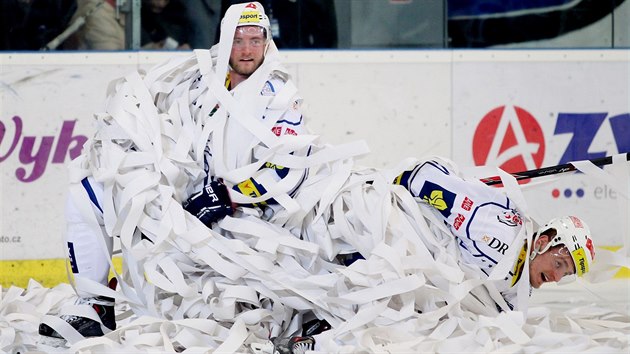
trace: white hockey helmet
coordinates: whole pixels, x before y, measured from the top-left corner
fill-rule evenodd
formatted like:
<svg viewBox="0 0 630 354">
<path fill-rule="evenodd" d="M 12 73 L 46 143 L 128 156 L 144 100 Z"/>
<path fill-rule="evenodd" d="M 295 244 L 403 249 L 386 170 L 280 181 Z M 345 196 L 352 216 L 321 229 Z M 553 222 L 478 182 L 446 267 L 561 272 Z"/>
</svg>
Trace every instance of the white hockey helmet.
<svg viewBox="0 0 630 354">
<path fill-rule="evenodd" d="M 544 249 L 537 252 L 539 254 L 543 253 L 552 247 L 560 245 L 564 245 L 568 250 L 575 265 L 576 273 L 567 279 L 563 278 L 562 282 L 574 280 L 576 276 L 580 277 L 589 271 L 595 256 L 594 248 L 589 227 L 584 221 L 572 215 L 553 219 L 541 226 L 536 234 L 535 242 L 539 237 L 550 229 L 554 229 L 556 232 L 555 236 L 550 237 L 550 240 Z"/>
<path fill-rule="evenodd" d="M 236 26 L 237 31 L 239 27 L 250 26 L 255 26 L 263 28 L 266 41 L 268 43 L 272 36 L 271 33 L 271 28 L 269 19 L 265 13 L 264 7 L 258 2 L 250 2 L 245 5 L 243 10 L 240 15 L 240 17 Z M 221 30 L 224 31 L 224 25 L 225 19 L 223 19 L 221 25 Z"/>
</svg>

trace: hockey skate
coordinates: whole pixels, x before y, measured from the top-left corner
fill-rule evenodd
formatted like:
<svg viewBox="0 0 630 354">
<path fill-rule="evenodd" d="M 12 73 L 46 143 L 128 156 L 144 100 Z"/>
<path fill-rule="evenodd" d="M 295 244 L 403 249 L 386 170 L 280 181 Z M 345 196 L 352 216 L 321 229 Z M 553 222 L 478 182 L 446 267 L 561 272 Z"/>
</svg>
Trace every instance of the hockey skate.
<svg viewBox="0 0 630 354">
<path fill-rule="evenodd" d="M 270 341 L 264 344 L 252 344 L 251 347 L 253 353 L 258 354 L 303 354 L 314 349 L 315 345 L 315 341 L 313 337 L 307 336 L 303 337 L 297 336 L 287 338 L 271 338 Z"/>
<path fill-rule="evenodd" d="M 99 317 L 103 325 L 110 330 L 116 330 L 114 299 L 105 297 L 98 297 L 84 298 L 78 297 L 74 305 L 90 305 Z M 94 337 L 103 336 L 104 333 L 100 323 L 89 318 L 72 315 L 63 315 L 59 317 L 68 324 L 84 337 Z M 59 347 L 66 346 L 67 340 L 61 334 L 45 323 L 40 323 L 39 328 L 40 339 L 38 343 L 54 347 Z M 115 289 L 117 283 L 114 277 L 109 283 L 109 287 Z"/>
</svg>

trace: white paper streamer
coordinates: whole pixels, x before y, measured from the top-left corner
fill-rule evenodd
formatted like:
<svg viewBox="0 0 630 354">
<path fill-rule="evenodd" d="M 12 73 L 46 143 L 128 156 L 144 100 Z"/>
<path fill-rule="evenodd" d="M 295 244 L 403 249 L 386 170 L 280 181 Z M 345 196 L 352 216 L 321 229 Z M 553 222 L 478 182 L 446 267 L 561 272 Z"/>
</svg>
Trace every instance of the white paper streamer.
<svg viewBox="0 0 630 354">
<path fill-rule="evenodd" d="M 400 352 L 497 351 L 586 350 L 596 348 L 628 350 L 628 312 L 567 313 L 523 312 L 497 312 L 495 302 L 506 307 L 490 280 L 500 279 L 515 260 L 508 255 L 488 281 L 471 267 L 462 266 L 456 242 L 428 205 L 418 205 L 407 191 L 391 183 L 394 176 L 420 162 L 410 158 L 389 171 L 356 170 L 351 159 L 367 151 L 363 143 L 332 146 L 319 143 L 312 137 L 294 139 L 274 136 L 255 116 L 257 108 L 238 101 L 247 92 L 258 94 L 266 76 L 255 77 L 231 96 L 223 86 L 224 71 L 214 69 L 210 51 L 196 51 L 192 57 L 173 60 L 150 71 L 143 77 L 133 73 L 112 85 L 106 113 L 98 116 L 100 131 L 86 147 L 87 154 L 74 162 L 70 171 L 74 183 L 91 174 L 104 185 L 105 237 L 120 237 L 126 270 L 119 276 L 118 311 L 132 310 L 132 316 L 118 320 L 119 328 L 100 338 L 83 339 L 71 333 L 56 319 L 44 318 L 44 322 L 68 336 L 71 352 L 213 351 L 230 353 L 247 351 L 251 343 L 262 343 L 270 336 L 287 336 L 297 331 L 301 316 L 308 313 L 329 321 L 334 328 L 316 337 L 322 352 Z M 292 199 L 282 181 L 261 198 L 234 198 L 242 202 L 276 198 L 283 205 L 266 221 L 251 214 L 256 212 L 245 207 L 210 230 L 181 208 L 181 201 L 203 183 L 203 151 L 207 140 L 213 146 L 210 173 L 226 180 L 229 185 L 257 174 L 265 161 L 287 164 L 293 174 L 309 171 L 298 193 Z M 50 350 L 35 343 L 37 325 L 46 313 L 58 313 L 62 304 L 73 297 L 69 288 L 44 289 L 32 282 L 26 291 L 14 288 L 3 291 L 0 303 L 0 349 L 5 351 Z M 344 268 L 335 262 L 336 255 L 360 251 L 366 258 Z M 107 289 L 87 283 L 76 283 L 79 291 L 112 295 Z M 505 184 L 522 211 L 527 207 L 516 186 Z M 276 110 L 288 106 L 292 90 L 272 101 Z M 282 68 L 272 63 L 258 71 L 267 75 Z M 221 102 L 221 109 L 208 119 L 208 107 Z M 519 305 L 528 297 L 528 288 L 519 289 Z M 310 147 L 314 152 L 307 156 L 290 153 Z M 192 99 L 202 103 L 202 108 L 188 109 Z M 614 257 L 614 265 L 626 264 L 624 257 Z M 225 53 L 219 53 L 219 62 L 225 61 Z M 514 242 L 524 241 L 524 234 Z"/>
</svg>

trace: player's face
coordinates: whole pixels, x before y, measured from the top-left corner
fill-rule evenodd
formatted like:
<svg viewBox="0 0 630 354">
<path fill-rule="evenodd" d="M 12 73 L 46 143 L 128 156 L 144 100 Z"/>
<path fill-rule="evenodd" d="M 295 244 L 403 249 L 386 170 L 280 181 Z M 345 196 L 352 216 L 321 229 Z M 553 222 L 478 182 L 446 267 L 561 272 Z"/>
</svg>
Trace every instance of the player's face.
<svg viewBox="0 0 630 354">
<path fill-rule="evenodd" d="M 230 65 L 235 73 L 248 77 L 258 69 L 264 60 L 265 40 L 265 36 L 263 28 L 256 26 L 243 26 L 237 28 L 234 38 L 230 58 Z"/>
<path fill-rule="evenodd" d="M 538 288 L 543 284 L 547 282 L 557 282 L 565 276 L 575 274 L 575 267 L 569 251 L 566 247 L 561 245 L 553 247 L 541 254 L 538 254 L 530 263 L 530 283 L 533 288 Z M 547 239 L 542 240 L 542 236 L 538 241 L 543 241 L 542 249 L 547 242 Z"/>
</svg>

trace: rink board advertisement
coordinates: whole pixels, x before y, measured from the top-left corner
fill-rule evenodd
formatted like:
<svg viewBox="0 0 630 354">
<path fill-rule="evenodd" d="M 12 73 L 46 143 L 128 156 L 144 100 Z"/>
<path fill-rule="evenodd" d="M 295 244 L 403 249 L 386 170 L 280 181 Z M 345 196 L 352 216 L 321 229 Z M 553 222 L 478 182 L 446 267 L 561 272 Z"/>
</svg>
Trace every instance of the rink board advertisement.
<svg viewBox="0 0 630 354">
<path fill-rule="evenodd" d="M 451 157 L 461 165 L 492 164 L 515 170 L 558 164 L 574 159 L 591 158 L 630 150 L 628 91 L 628 59 L 618 60 L 619 52 L 586 51 L 586 60 L 561 57 L 526 62 L 532 52 L 458 52 L 446 51 L 354 52 L 299 52 L 286 54 L 284 58 L 306 103 L 310 129 L 333 144 L 365 138 L 373 152 L 359 163 L 376 167 L 391 166 L 407 156 L 421 157 L 436 155 Z M 94 113 L 102 111 L 108 82 L 130 72 L 165 60 L 171 53 L 133 53 L 83 54 L 14 54 L 2 56 L 0 138 L 0 260 L 63 258 L 65 254 L 63 239 L 65 198 L 67 191 L 67 163 L 79 154 L 82 145 L 94 131 Z M 526 191 L 531 210 L 543 218 L 568 213 L 583 215 L 603 245 L 621 245 L 624 237 L 628 238 L 628 202 L 606 186 L 578 175 Z M 521 123 L 516 135 L 505 129 L 497 133 L 501 121 Z M 494 54 L 507 53 L 520 60 L 496 60 Z M 522 144 L 507 150 L 515 140 Z"/>
<path fill-rule="evenodd" d="M 103 109 L 106 89 L 109 81 L 137 68 L 137 58 L 120 55 L 115 65 L 92 59 L 87 62 L 77 55 L 58 55 L 44 61 L 40 56 L 26 56 L 8 65 L 2 65 L 2 114 L 0 118 L 0 166 L 1 248 L 0 259 L 42 259 L 60 257 L 66 253 L 63 241 L 65 196 L 68 188 L 67 163 L 80 154 L 83 144 L 93 132 L 95 120 L 92 114 Z"/>
<path fill-rule="evenodd" d="M 630 151 L 630 66 L 628 61 L 550 60 L 521 60 L 506 55 L 506 59 L 494 57 L 493 61 L 464 60 L 453 65 L 453 151 L 453 159 L 458 162 L 474 161 L 475 165 L 499 166 L 509 172 L 519 172 L 581 160 L 594 159 Z M 619 192 L 600 180 L 580 173 L 554 178 L 545 177 L 529 181 L 532 186 L 524 189 L 530 213 L 542 223 L 550 218 L 568 214 L 578 215 L 586 221 L 597 238 L 599 245 L 619 245 L 630 237 L 628 223 L 629 218 L 628 201 Z"/>
</svg>

